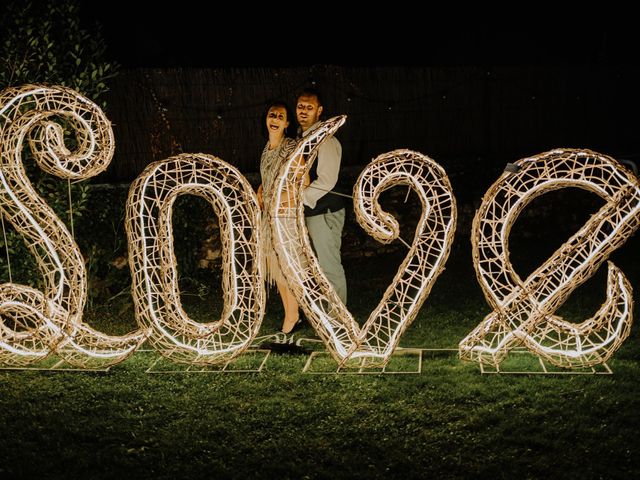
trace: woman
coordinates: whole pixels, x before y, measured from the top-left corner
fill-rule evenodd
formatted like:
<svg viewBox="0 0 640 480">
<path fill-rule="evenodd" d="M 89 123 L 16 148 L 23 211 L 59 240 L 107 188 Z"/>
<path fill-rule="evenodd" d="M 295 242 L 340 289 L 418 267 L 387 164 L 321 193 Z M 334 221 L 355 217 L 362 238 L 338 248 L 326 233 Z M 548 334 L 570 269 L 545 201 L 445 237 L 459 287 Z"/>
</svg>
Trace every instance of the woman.
<svg viewBox="0 0 640 480">
<path fill-rule="evenodd" d="M 266 261 L 267 278 L 270 285 L 275 281 L 283 303 L 285 314 L 281 332 L 289 334 L 302 323 L 299 318 L 298 303 L 288 286 L 279 266 L 272 238 L 269 200 L 275 187 L 275 180 L 281 165 L 285 162 L 295 145 L 295 141 L 287 136 L 292 114 L 285 102 L 277 101 L 271 104 L 267 110 L 264 121 L 268 135 L 268 141 L 262 153 L 260 164 L 261 184 L 258 189 L 258 199 L 263 212 L 261 229 L 262 237 L 263 257 Z M 285 199 L 278 210 L 279 215 L 295 216 L 295 206 Z"/>
</svg>

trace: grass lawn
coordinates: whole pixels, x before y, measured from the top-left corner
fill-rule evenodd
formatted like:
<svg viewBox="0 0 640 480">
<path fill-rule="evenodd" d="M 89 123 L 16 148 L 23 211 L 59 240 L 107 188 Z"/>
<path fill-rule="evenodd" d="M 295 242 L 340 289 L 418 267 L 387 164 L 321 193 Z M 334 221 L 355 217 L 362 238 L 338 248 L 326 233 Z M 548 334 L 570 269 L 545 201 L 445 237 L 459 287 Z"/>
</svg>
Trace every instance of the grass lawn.
<svg viewBox="0 0 640 480">
<path fill-rule="evenodd" d="M 311 375 L 302 373 L 307 355 L 271 353 L 261 373 L 199 373 L 156 375 L 144 373 L 156 354 L 140 353 L 106 373 L 17 371 L 0 371 L 0 478 L 274 478 L 278 479 L 477 478 L 505 479 L 522 478 L 640 478 L 639 434 L 640 414 L 640 351 L 637 325 L 629 338 L 609 363 L 614 375 L 481 375 L 478 365 L 460 362 L 454 352 L 425 352 L 421 375 Z M 468 238 L 458 238 L 445 270 L 416 320 L 402 338 L 401 347 L 432 348 L 456 348 L 458 343 L 489 311 L 474 275 Z M 392 255 L 386 259 L 345 260 L 349 280 L 350 310 L 363 321 L 381 295 L 400 259 Z M 592 316 L 604 297 L 605 267 L 592 280 L 574 292 L 560 313 L 576 321 Z M 630 278 L 637 300 L 640 281 L 639 238 L 632 238 L 613 258 Z M 523 276 L 545 259 L 549 250 L 540 244 L 519 245 L 513 240 L 514 262 Z M 98 310 L 87 313 L 87 321 L 106 330 L 125 331 L 133 325 L 131 314 L 117 315 Z M 276 292 L 272 289 L 261 334 L 276 331 L 282 314 Z M 185 308 L 196 317 L 216 308 L 213 294 L 204 301 L 185 296 Z M 306 326 L 299 335 L 313 338 L 312 328 Z"/>
</svg>

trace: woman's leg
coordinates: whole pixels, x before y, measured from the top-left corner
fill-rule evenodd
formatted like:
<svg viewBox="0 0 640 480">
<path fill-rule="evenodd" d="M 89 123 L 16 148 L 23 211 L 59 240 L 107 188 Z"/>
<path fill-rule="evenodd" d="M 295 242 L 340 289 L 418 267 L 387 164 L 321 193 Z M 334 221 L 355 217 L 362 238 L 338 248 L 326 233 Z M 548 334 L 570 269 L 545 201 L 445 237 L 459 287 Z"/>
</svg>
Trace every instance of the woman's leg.
<svg viewBox="0 0 640 480">
<path fill-rule="evenodd" d="M 289 333 L 295 326 L 299 318 L 298 304 L 296 298 L 284 282 L 277 282 L 277 286 L 284 306 L 285 316 L 283 323 L 282 330 L 285 333 Z"/>
</svg>

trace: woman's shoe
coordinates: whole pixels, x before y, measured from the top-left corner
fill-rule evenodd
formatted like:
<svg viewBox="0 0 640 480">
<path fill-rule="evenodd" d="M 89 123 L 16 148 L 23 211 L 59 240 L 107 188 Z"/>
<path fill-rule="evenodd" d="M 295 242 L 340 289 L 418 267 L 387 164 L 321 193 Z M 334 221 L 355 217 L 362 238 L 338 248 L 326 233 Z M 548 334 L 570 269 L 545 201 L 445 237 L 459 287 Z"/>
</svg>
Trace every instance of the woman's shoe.
<svg viewBox="0 0 640 480">
<path fill-rule="evenodd" d="M 284 330 L 280 330 L 281 332 L 286 334 L 287 335 L 294 333 L 297 330 L 302 327 L 302 319 L 299 318 L 289 332 L 284 332 Z"/>
</svg>

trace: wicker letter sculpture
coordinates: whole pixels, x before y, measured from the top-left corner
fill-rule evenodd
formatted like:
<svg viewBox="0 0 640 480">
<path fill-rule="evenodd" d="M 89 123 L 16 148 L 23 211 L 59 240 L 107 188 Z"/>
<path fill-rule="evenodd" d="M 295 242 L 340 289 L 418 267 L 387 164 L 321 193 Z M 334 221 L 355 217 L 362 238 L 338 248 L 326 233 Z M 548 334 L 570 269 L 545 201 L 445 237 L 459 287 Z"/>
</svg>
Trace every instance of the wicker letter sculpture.
<svg viewBox="0 0 640 480">
<path fill-rule="evenodd" d="M 149 341 L 162 355 L 176 362 L 204 365 L 228 361 L 249 347 L 261 325 L 265 305 L 263 278 L 258 254 L 260 212 L 256 196 L 247 180 L 235 168 L 212 156 L 201 154 L 183 154 L 149 165 L 131 186 L 127 203 L 127 217 L 126 224 L 129 246 L 129 261 L 132 274 L 132 289 L 137 319 L 141 327 L 151 329 Z M 190 194 L 202 197 L 210 203 L 218 217 L 222 242 L 224 307 L 221 320 L 205 324 L 192 321 L 181 307 L 176 261 L 173 249 L 172 218 L 173 205 L 177 197 L 183 194 Z"/>
<path fill-rule="evenodd" d="M 588 279 L 608 256 L 631 236 L 640 224 L 640 187 L 637 178 L 611 158 L 588 150 L 558 149 L 516 162 L 516 173 L 505 172 L 487 193 L 474 219 L 472 236 L 474 265 L 487 300 L 494 310 L 459 344 L 460 358 L 497 366 L 514 346 L 522 344 L 528 349 L 556 366 L 571 368 L 589 367 L 605 362 L 630 333 L 632 318 L 632 295 L 629 283 L 620 269 L 609 261 L 607 299 L 595 316 L 580 323 L 568 322 L 553 314 L 575 288 Z M 565 243 L 542 265 L 524 281 L 519 277 L 509 261 L 508 236 L 511 228 L 520 213 L 530 201 L 543 193 L 566 187 L 579 187 L 597 194 L 607 202 L 582 228 Z"/>
<path fill-rule="evenodd" d="M 111 161 L 114 145 L 111 124 L 97 106 L 70 88 L 27 85 L 22 87 L 5 89 L 0 95 L 0 213 L 23 237 L 43 277 L 44 292 L 20 284 L 6 283 L 0 285 L 0 362 L 8 365 L 26 366 L 54 352 L 71 364 L 79 368 L 104 367 L 124 360 L 145 340 L 145 334 L 140 330 L 121 337 L 109 336 L 96 331 L 81 321 L 87 292 L 87 281 L 83 257 L 68 229 L 36 192 L 29 181 L 22 163 L 23 143 L 27 137 L 37 164 L 48 173 L 71 180 L 86 179 L 103 171 Z M 76 147 L 72 153 L 65 144 L 63 126 L 74 131 Z"/>
<path fill-rule="evenodd" d="M 393 217 L 381 209 L 377 199 L 382 192 L 396 185 L 409 185 L 416 191 L 424 208 L 413 242 L 392 283 L 387 289 L 380 303 L 360 328 L 322 272 L 310 246 L 303 215 L 301 180 L 295 180 L 303 177 L 298 169 L 309 170 L 315 158 L 320 144 L 343 124 L 347 117 L 339 116 L 322 123 L 300 141 L 286 163 L 281 167 L 269 209 L 278 258 L 285 277 L 312 325 L 335 360 L 343 367 L 352 359 L 371 365 L 386 365 L 402 334 L 415 317 L 446 262 L 454 234 L 456 219 L 456 204 L 448 179 L 443 169 L 431 159 L 419 153 L 406 150 L 398 150 L 378 156 L 365 168 L 354 187 L 354 203 L 357 220 L 366 231 L 383 243 L 389 243 L 399 236 L 399 226 Z M 279 215 L 279 207 L 293 191 L 298 199 L 296 216 Z M 296 161 L 301 155 L 305 163 Z"/>
</svg>

